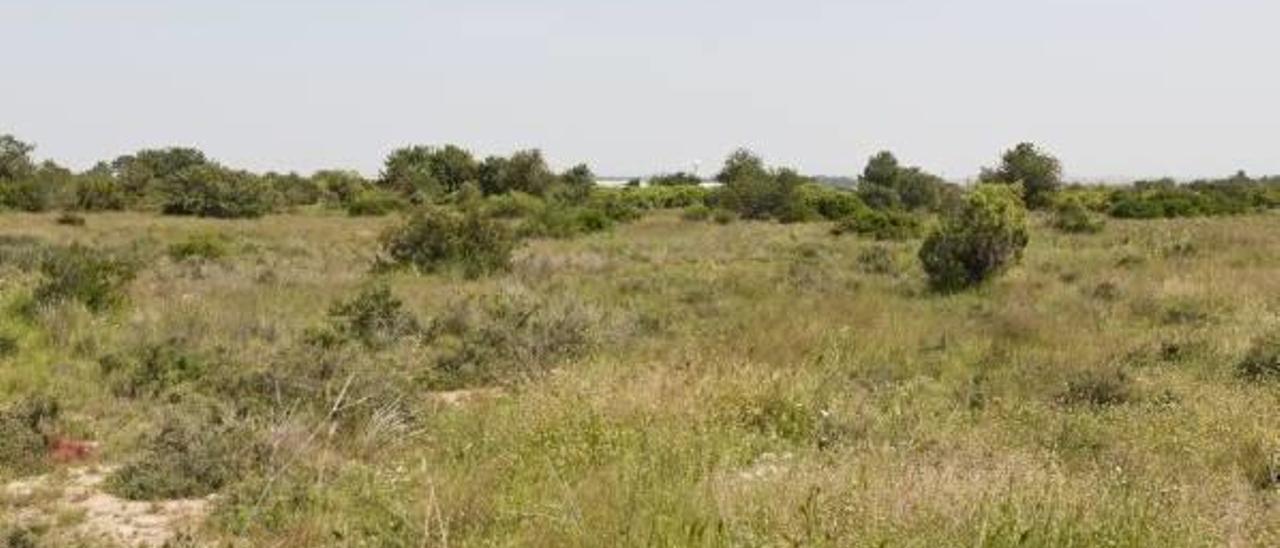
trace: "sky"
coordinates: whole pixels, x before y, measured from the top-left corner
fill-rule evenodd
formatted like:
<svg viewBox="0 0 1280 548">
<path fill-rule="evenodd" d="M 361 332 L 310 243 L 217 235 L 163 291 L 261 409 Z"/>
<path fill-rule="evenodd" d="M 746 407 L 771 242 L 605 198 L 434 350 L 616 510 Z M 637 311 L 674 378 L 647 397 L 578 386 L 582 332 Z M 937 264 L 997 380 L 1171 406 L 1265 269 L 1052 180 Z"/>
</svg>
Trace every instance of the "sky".
<svg viewBox="0 0 1280 548">
<path fill-rule="evenodd" d="M 36 156 L 79 168 L 148 146 L 195 146 L 228 165 L 259 170 L 355 169 L 373 175 L 388 152 L 403 145 L 456 143 L 483 155 L 539 147 L 557 168 L 586 161 L 598 174 L 625 176 L 689 169 L 696 164 L 709 176 L 733 148 L 750 147 L 771 162 L 813 174 L 854 175 L 876 150 L 892 149 L 902 161 L 956 179 L 968 178 L 1019 141 L 1034 141 L 1061 158 L 1069 178 L 1089 180 L 1135 177 L 1280 173 L 1280 2 L 1273 0 L 721 0 L 446 0 L 436 1 L 350 0 L 0 0 L 0 131 L 37 144 Z"/>
</svg>

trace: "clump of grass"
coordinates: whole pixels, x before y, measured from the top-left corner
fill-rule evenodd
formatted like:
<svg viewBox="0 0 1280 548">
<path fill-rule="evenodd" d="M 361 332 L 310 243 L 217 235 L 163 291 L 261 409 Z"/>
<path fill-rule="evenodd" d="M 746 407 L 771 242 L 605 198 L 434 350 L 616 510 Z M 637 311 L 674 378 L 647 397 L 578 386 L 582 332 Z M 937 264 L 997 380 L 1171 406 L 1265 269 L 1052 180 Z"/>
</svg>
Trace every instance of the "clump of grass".
<svg viewBox="0 0 1280 548">
<path fill-rule="evenodd" d="M 1280 331 L 1275 331 L 1257 338 L 1246 355 L 1237 363 L 1236 368 L 1239 375 L 1250 380 L 1280 380 Z"/>
<path fill-rule="evenodd" d="M 1273 447 L 1259 440 L 1255 440 L 1245 444 L 1238 450 L 1237 463 L 1250 485 L 1259 490 L 1270 490 L 1280 486 L 1280 452 L 1275 451 Z"/>
<path fill-rule="evenodd" d="M 212 261 L 222 259 L 230 254 L 229 238 L 223 235 L 214 233 L 202 233 L 189 236 L 184 240 L 170 244 L 167 249 L 168 256 L 176 262 L 195 260 Z"/>
<path fill-rule="evenodd" d="M 40 264 L 41 281 L 34 291 L 34 301 L 38 304 L 53 304 L 64 301 L 82 302 L 90 311 L 101 312 L 120 305 L 125 299 L 125 287 L 135 278 L 137 267 L 132 261 L 76 244 L 66 248 L 50 252 Z"/>
<path fill-rule="evenodd" d="M 73 212 L 68 211 L 60 214 L 55 220 L 56 223 L 60 225 L 75 227 L 84 227 L 87 223 L 86 219 L 81 215 Z"/>
<path fill-rule="evenodd" d="M 1085 405 L 1095 407 L 1105 407 L 1123 404 L 1133 400 L 1134 394 L 1131 378 L 1117 366 L 1098 369 L 1089 369 L 1078 373 L 1068 381 L 1065 389 L 1058 397 L 1059 402 L 1065 405 Z"/>
<path fill-rule="evenodd" d="M 882 245 L 875 245 L 865 249 L 858 254 L 857 261 L 859 269 L 865 272 L 875 274 L 894 274 L 898 272 L 898 267 L 896 257 L 891 249 Z"/>
<path fill-rule="evenodd" d="M 683 220 L 694 222 L 701 222 L 706 221 L 712 217 L 712 210 L 704 204 L 694 204 L 684 209 L 681 216 Z"/>
</svg>

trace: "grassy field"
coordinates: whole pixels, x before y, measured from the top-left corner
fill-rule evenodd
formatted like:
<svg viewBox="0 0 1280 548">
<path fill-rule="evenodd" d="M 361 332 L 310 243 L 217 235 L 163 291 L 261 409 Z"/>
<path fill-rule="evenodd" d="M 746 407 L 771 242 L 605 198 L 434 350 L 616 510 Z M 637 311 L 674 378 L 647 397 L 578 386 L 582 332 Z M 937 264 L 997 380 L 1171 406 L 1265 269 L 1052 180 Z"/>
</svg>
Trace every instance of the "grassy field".
<svg viewBox="0 0 1280 548">
<path fill-rule="evenodd" d="M 93 462 L 102 467 L 149 463 L 144 441 L 176 416 L 226 434 L 212 446 L 241 463 L 219 487 L 206 520 L 189 523 L 177 541 L 245 546 L 823 546 L 1127 546 L 1280 545 L 1280 384 L 1239 375 L 1238 365 L 1260 338 L 1280 330 L 1280 215 L 1112 222 L 1099 235 L 1062 235 L 1037 216 L 1022 265 L 979 290 L 944 296 L 929 292 L 915 255 L 920 240 L 897 243 L 831 235 L 828 223 L 689 222 L 670 212 L 574 240 L 533 240 L 518 250 L 511 272 L 481 279 L 372 271 L 379 233 L 394 220 L 308 213 L 242 221 L 199 220 L 122 213 L 86 215 L 86 227 L 57 225 L 54 214 L 0 214 L 0 331 L 16 348 L 0 359 L 0 402 L 46 393 L 59 401 L 58 432 L 101 444 Z M 26 247 L 75 243 L 131 254 L 142 264 L 121 307 L 101 314 L 71 304 L 25 310 L 38 275 L 17 266 Z M 67 544 L 88 516 L 56 509 L 57 466 L 50 495 L 0 498 L 0 527 L 28 527 L 36 542 Z M 404 305 L 357 343 L 328 344 L 323 334 L 341 325 L 334 307 L 382 283 Z M 198 363 L 194 373 L 140 386 L 105 363 Z M 176 244 L 210 241 L 217 252 L 184 253 Z"/>
</svg>

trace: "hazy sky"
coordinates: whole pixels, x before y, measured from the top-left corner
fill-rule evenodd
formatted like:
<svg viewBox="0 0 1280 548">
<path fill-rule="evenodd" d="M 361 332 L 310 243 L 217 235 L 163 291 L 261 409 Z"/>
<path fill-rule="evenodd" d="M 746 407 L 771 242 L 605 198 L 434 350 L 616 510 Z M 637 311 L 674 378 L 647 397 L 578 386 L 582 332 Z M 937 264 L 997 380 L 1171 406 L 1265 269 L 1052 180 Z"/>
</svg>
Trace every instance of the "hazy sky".
<svg viewBox="0 0 1280 548">
<path fill-rule="evenodd" d="M 192 145 L 233 166 L 276 170 L 351 167 L 373 174 L 388 151 L 403 144 L 456 142 L 484 154 L 540 146 L 557 167 L 587 160 L 599 174 L 629 175 L 681 169 L 700 159 L 707 174 L 736 146 L 752 147 L 770 161 L 812 173 L 855 174 L 872 152 L 888 147 L 906 161 L 952 177 L 967 177 L 1018 140 L 1036 140 L 1060 156 L 1072 177 L 1226 174 L 1240 168 L 1258 174 L 1280 172 L 1280 0 L 865 0 L 817 1 L 576 0 L 338 1 L 310 0 L 0 0 L 0 130 L 39 144 L 38 154 L 80 168 L 145 146 Z"/>
</svg>

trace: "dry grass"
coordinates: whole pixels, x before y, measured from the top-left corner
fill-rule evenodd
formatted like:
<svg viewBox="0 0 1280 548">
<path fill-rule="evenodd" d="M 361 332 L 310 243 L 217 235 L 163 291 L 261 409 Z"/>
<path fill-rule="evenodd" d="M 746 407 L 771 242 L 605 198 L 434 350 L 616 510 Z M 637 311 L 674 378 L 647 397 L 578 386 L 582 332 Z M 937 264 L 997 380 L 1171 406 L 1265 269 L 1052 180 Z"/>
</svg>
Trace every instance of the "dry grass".
<svg viewBox="0 0 1280 548">
<path fill-rule="evenodd" d="M 1256 338 L 1280 329 L 1280 216 L 1109 223 L 1099 235 L 1066 235 L 1039 219 L 1023 263 L 988 288 L 946 297 L 929 294 L 914 254 L 919 241 L 889 244 L 829 235 L 824 224 L 692 223 L 665 212 L 613 231 L 570 241 L 533 241 L 518 251 L 512 273 L 481 280 L 390 274 L 392 291 L 424 322 L 447 316 L 468 298 L 515 291 L 539 296 L 551 310 L 590 310 L 600 322 L 581 352 L 553 356 L 549 374 L 532 367 L 483 397 L 445 406 L 420 384 L 438 348 L 408 343 L 380 353 L 304 354 L 306 331 L 324 323 L 331 303 L 354 295 L 366 282 L 382 220 L 305 214 L 250 221 L 204 221 L 129 214 L 89 215 L 84 229 L 57 225 L 53 215 L 0 215 L 0 233 L 134 250 L 149 259 L 120 313 L 95 316 L 73 306 L 46 310 L 30 321 L 5 316 L 0 325 L 19 340 L 19 354 L 0 359 L 0 398 L 50 390 L 64 401 L 63 429 L 104 443 L 104 461 L 124 460 L 167 411 L 164 402 L 121 399 L 105 388 L 97 361 L 104 354 L 173 338 L 218 356 L 219 367 L 281 373 L 317 360 L 333 360 L 342 372 L 304 405 L 282 396 L 246 419 L 245 429 L 268 441 L 272 457 L 225 493 L 201 536 L 235 545 L 715 545 L 1280 545 L 1280 492 L 1262 479 L 1280 444 L 1280 385 L 1240 379 L 1234 367 Z M 163 252 L 174 241 L 209 232 L 227 236 L 231 252 L 218 260 L 176 262 Z M 0 296 L 13 303 L 31 286 L 30 276 L 6 268 Z M 1124 399 L 1075 397 L 1123 390 Z"/>
</svg>

